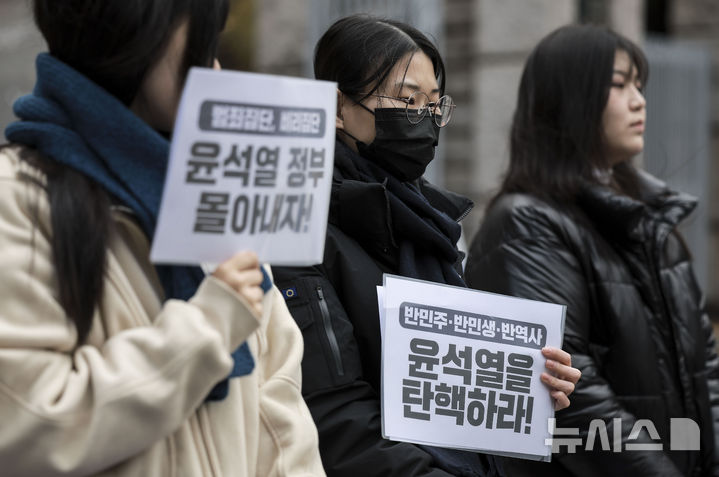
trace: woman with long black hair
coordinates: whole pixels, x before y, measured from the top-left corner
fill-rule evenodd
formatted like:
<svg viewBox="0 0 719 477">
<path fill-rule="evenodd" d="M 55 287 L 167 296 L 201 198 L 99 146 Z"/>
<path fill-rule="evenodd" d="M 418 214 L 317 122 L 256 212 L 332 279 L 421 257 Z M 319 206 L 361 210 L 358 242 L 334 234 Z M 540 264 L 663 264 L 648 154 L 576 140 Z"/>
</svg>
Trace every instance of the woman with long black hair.
<svg viewBox="0 0 719 477">
<path fill-rule="evenodd" d="M 148 258 L 168 159 L 169 143 L 183 80 L 190 66 L 213 66 L 218 36 L 225 23 L 227 0 L 137 0 L 118 2 L 34 0 L 34 17 L 50 48 L 37 58 L 37 82 L 33 93 L 17 101 L 14 108 L 19 120 L 5 130 L 11 144 L 0 148 L 0 446 L 0 474 L 11 476 L 245 476 L 324 475 L 317 449 L 317 434 L 300 393 L 301 336 L 270 276 L 252 252 L 238 252 L 206 277 L 200 268 L 171 266 L 153 267 Z"/>
<path fill-rule="evenodd" d="M 322 459 L 329 476 L 491 476 L 498 472 L 490 456 L 386 440 L 382 438 L 380 416 L 381 341 L 376 288 L 387 273 L 464 287 L 461 271 L 461 255 L 456 246 L 460 233 L 459 222 L 473 206 L 470 200 L 433 186 L 421 177 L 433 157 L 441 128 L 449 124 L 455 104 L 445 92 L 445 69 L 438 50 L 426 36 L 406 23 L 355 14 L 338 20 L 328 29 L 315 47 L 315 78 L 337 82 L 337 136 L 328 229 L 323 263 L 310 268 L 275 268 L 278 287 L 292 291 L 286 302 L 303 332 L 305 347 L 303 362 L 303 392 L 319 430 Z M 559 349 L 544 349 L 551 370 L 541 376 L 559 408 L 564 408 L 580 373 L 570 366 L 570 356 Z"/>
<path fill-rule="evenodd" d="M 657 179 L 631 165 L 631 158 L 643 151 L 646 104 L 643 92 L 649 70 L 644 54 L 633 42 L 607 29 L 593 26 L 565 26 L 549 34 L 535 48 L 525 64 L 512 126 L 509 170 L 499 193 L 494 199 L 469 252 L 466 274 L 468 284 L 474 288 L 567 305 L 564 347 L 583 374 L 573 395 L 572 406 L 556 414 L 559 439 L 579 439 L 578 446 L 562 446 L 550 464 L 507 460 L 508 473 L 531 476 L 707 476 L 719 474 L 716 449 L 719 414 L 719 366 L 712 329 L 705 313 L 688 252 L 676 228 L 694 208 L 697 200 L 672 190 Z"/>
</svg>

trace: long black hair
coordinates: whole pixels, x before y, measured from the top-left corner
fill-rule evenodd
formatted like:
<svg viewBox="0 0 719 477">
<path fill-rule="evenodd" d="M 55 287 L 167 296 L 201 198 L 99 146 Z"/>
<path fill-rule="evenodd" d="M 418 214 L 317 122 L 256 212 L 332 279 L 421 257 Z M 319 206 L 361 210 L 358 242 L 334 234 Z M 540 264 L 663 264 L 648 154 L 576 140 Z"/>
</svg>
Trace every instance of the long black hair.
<svg viewBox="0 0 719 477">
<path fill-rule="evenodd" d="M 589 25 L 569 25 L 557 29 L 540 41 L 528 58 L 520 82 L 517 105 L 512 124 L 510 139 L 510 165 L 500 192 L 523 192 L 560 200 L 573 200 L 583 181 L 597 181 L 596 172 L 611 169 L 606 152 L 606 144 L 602 124 L 602 115 L 608 100 L 616 51 L 626 51 L 643 86 L 649 74 L 647 60 L 638 46 L 626 38 L 604 27 Z M 614 185 L 623 192 L 634 196 L 635 169 L 626 161 L 613 167 Z"/>
<path fill-rule="evenodd" d="M 151 66 L 162 56 L 175 29 L 185 20 L 189 21 L 188 41 L 184 59 L 183 75 L 192 66 L 209 66 L 214 58 L 219 34 L 224 26 L 228 10 L 228 0 L 127 0 L 121 1 L 71 0 L 34 0 L 35 21 L 46 40 L 51 54 L 92 80 L 127 105 L 131 104 Z M 77 345 L 84 343 L 90 330 L 93 314 L 102 298 L 108 236 L 110 229 L 110 199 L 104 190 L 81 174 L 48 160 L 33 160 L 47 174 L 47 189 L 51 212 L 53 262 L 58 279 L 60 304 L 77 329 Z"/>
<path fill-rule="evenodd" d="M 438 83 L 441 96 L 445 88 L 445 67 L 439 52 L 432 42 L 422 33 L 410 25 L 394 20 L 384 19 L 362 14 L 357 14 L 341 18 L 331 25 L 318 42 L 315 48 L 314 61 L 314 72 L 317 79 L 337 82 L 339 90 L 353 99 L 360 101 L 371 95 L 381 86 L 396 64 L 408 55 L 420 51 L 424 52 L 431 60 Z"/>
</svg>

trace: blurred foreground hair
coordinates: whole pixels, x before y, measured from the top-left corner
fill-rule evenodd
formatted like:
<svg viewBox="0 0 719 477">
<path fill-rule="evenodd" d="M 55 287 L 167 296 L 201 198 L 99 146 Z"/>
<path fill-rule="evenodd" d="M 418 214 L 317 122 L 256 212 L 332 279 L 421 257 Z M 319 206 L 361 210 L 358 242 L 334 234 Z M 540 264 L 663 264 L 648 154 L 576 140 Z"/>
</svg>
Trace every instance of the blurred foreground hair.
<svg viewBox="0 0 719 477">
<path fill-rule="evenodd" d="M 228 10 L 228 0 L 125 0 L 121 1 L 73 0 L 33 0 L 35 22 L 47 41 L 50 53 L 99 85 L 126 105 L 130 105 L 138 92 L 146 74 L 164 53 L 172 34 L 183 21 L 189 21 L 188 39 L 184 62 L 183 75 L 192 66 L 210 66 L 215 56 L 219 34 L 224 26 Z M 62 167 L 48 160 L 34 160 L 47 176 L 47 189 L 51 213 L 53 261 L 58 279 L 59 300 L 69 319 L 73 321 L 77 330 L 77 346 L 84 343 L 90 330 L 95 309 L 102 299 L 107 245 L 110 223 L 110 199 L 105 191 L 84 176 L 67 167 Z"/>
</svg>

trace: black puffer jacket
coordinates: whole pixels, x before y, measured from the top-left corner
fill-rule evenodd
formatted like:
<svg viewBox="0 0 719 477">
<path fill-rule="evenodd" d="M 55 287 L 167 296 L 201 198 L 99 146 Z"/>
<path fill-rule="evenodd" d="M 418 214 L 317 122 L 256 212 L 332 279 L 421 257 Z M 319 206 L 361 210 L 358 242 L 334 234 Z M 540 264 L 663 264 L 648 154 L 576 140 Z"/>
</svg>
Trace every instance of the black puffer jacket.
<svg viewBox="0 0 719 477">
<path fill-rule="evenodd" d="M 384 440 L 381 435 L 380 398 L 381 345 L 376 287 L 382 284 L 383 272 L 398 274 L 399 258 L 396 236 L 396 223 L 391 217 L 387 190 L 382 182 L 367 182 L 360 180 L 347 147 L 338 142 L 336 155 L 332 197 L 323 264 L 317 266 L 301 268 L 273 267 L 274 279 L 286 298 L 287 304 L 303 333 L 305 348 L 303 363 L 303 393 L 319 430 L 321 454 L 327 475 L 344 477 L 363 476 L 403 476 L 495 475 L 487 458 L 476 454 L 460 453 L 450 456 L 453 465 L 466 470 L 443 471 L 432 450 L 411 444 Z M 422 180 L 418 187 L 430 203 L 456 221 L 465 216 L 473 204 L 468 199 L 435 188 Z"/>
<path fill-rule="evenodd" d="M 695 208 L 695 199 L 669 191 L 663 183 L 645 173 L 640 173 L 641 203 L 597 184 L 585 187 L 574 205 L 556 205 L 528 195 L 511 194 L 500 197 L 491 208 L 470 248 L 465 278 L 473 288 L 568 305 L 563 348 L 572 354 L 572 364 L 583 372 L 568 409 L 557 413 L 557 428 L 580 428 L 581 443 L 575 454 L 561 453 L 549 464 L 512 461 L 506 467 L 508 475 L 639 476 L 719 475 L 715 448 L 719 417 L 719 366 L 711 325 L 707 319 L 686 248 L 674 228 Z M 701 451 L 670 451 L 670 418 L 692 418 L 701 428 Z M 589 425 L 594 418 L 605 421 L 610 449 L 603 452 L 599 433 L 595 435 L 593 451 L 586 451 Z M 652 441 L 645 425 L 635 440 L 629 437 L 638 419 L 650 419 L 661 439 Z M 613 427 L 615 418 L 621 419 L 621 452 L 613 452 L 617 446 Z M 663 450 L 634 450 L 628 444 L 660 443 Z"/>
</svg>

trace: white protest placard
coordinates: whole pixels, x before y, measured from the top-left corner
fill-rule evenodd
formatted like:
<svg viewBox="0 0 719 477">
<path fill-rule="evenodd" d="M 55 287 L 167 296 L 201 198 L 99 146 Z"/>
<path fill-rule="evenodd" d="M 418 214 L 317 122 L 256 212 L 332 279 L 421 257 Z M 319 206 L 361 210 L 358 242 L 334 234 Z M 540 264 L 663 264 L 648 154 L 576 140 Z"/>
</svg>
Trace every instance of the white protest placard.
<svg viewBox="0 0 719 477">
<path fill-rule="evenodd" d="M 239 250 L 254 250 L 262 261 L 277 265 L 310 265 L 322 262 L 334 156 L 336 99 L 336 84 L 331 82 L 231 71 L 220 71 L 204 68 L 192 68 L 189 73 L 179 108 L 170 151 L 170 158 L 158 221 L 150 257 L 156 263 L 193 264 L 224 261 Z"/>
<path fill-rule="evenodd" d="M 383 286 L 378 288 L 383 330 L 382 351 L 382 427 L 386 439 L 547 461 L 551 460 L 551 446 L 544 441 L 552 438 L 547 420 L 554 417 L 553 403 L 548 388 L 539 380 L 547 362 L 540 352 L 545 345 L 561 347 L 566 306 L 534 301 L 385 274 Z"/>
</svg>

